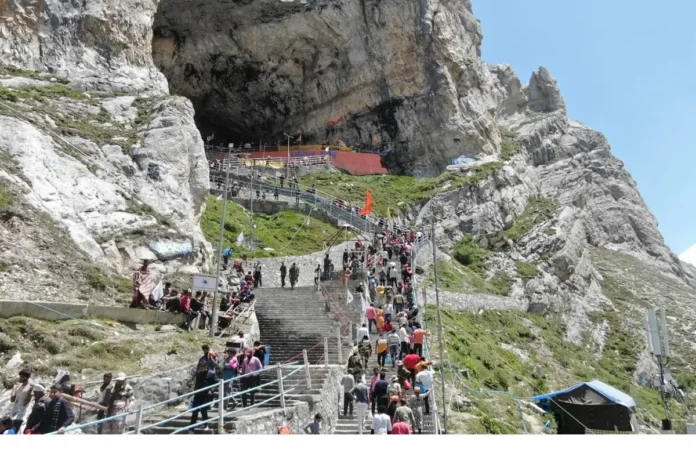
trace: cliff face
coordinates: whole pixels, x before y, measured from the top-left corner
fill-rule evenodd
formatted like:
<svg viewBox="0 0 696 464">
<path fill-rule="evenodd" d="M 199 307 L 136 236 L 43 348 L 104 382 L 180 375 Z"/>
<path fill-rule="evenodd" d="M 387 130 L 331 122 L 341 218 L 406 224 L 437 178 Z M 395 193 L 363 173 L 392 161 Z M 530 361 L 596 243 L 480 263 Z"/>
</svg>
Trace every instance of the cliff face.
<svg viewBox="0 0 696 464">
<path fill-rule="evenodd" d="M 226 129 L 230 141 L 263 139 L 272 143 L 285 132 L 303 135 L 306 141 L 322 143 L 339 140 L 349 145 L 360 143 L 392 152 L 389 162 L 391 169 L 422 175 L 441 173 L 452 155 L 494 153 L 500 140 L 495 128 L 489 78 L 484 64 L 480 61 L 481 27 L 472 14 L 470 1 L 338 0 L 297 1 L 259 0 L 194 4 L 184 0 L 162 0 L 155 18 L 153 48 L 155 62 L 168 78 L 172 92 L 192 98 L 202 124 L 218 121 L 218 135 Z"/>
<path fill-rule="evenodd" d="M 68 235 L 77 246 L 75 261 L 93 261 L 127 275 L 142 259 L 161 259 L 155 270 L 171 273 L 188 264 L 206 267 L 211 248 L 202 236 L 199 223 L 208 190 L 208 168 L 199 131 L 194 124 L 192 103 L 181 97 L 168 97 L 166 79 L 155 69 L 151 55 L 152 23 L 157 1 L 26 1 L 4 0 L 0 2 L 0 160 L 0 193 L 15 199 L 4 206 L 3 233 L 10 234 L 29 229 L 28 215 L 43 214 Z M 22 250 L 6 249 L 0 257 L 18 282 L 43 281 L 40 266 L 14 267 L 33 260 L 38 243 L 29 236 Z M 1 287 L 16 298 L 32 293 L 9 280 Z M 26 205 L 34 211 L 30 214 L 17 205 Z"/>
<path fill-rule="evenodd" d="M 68 78 L 74 83 L 87 90 L 142 92 L 165 94 L 167 90 L 167 81 L 153 66 L 151 54 L 152 20 L 158 4 L 158 0 L 96 0 L 90 1 L 68 0 L 0 0 L 0 63 L 47 72 Z"/>
</svg>

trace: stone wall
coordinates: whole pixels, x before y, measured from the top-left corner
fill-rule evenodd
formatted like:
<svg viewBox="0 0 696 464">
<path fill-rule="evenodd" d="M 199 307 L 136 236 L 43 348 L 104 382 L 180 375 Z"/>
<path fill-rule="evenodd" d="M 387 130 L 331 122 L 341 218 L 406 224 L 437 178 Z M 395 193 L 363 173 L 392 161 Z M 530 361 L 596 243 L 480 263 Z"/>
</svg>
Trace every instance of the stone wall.
<svg viewBox="0 0 696 464">
<path fill-rule="evenodd" d="M 116 320 L 120 322 L 164 324 L 183 324 L 183 315 L 178 315 L 167 312 L 131 308 L 48 302 L 35 302 L 8 300 L 0 300 L 0 317 L 5 318 L 16 316 L 24 316 L 53 321 L 75 318 L 81 318 L 96 317 Z"/>
<path fill-rule="evenodd" d="M 458 311 L 465 311 L 472 312 L 480 310 L 506 310 L 526 312 L 528 303 L 524 301 L 520 301 L 513 298 L 482 294 L 466 294 L 440 290 L 439 295 L 440 305 Z M 436 291 L 432 288 L 426 288 L 426 298 L 428 304 L 435 304 L 436 300 Z M 422 303 L 422 292 L 419 297 Z"/>
<path fill-rule="evenodd" d="M 320 394 L 303 396 L 297 403 L 291 406 L 265 411 L 261 411 L 256 414 L 239 417 L 235 423 L 236 434 L 277 434 L 278 427 L 285 425 L 290 427 L 292 434 L 302 434 L 302 427 L 312 420 L 316 413 L 321 413 L 324 420 L 322 434 L 332 434 L 338 419 L 340 386 L 339 382 L 343 374 L 343 366 L 330 366 L 329 371 Z M 324 368 L 312 367 L 313 371 Z"/>
</svg>

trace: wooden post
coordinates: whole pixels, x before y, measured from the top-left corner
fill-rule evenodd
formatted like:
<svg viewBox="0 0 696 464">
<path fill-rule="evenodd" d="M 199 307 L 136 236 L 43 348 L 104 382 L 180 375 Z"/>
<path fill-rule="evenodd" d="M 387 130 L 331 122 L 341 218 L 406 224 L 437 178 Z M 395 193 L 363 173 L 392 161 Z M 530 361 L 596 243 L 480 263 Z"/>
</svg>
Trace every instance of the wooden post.
<svg viewBox="0 0 696 464">
<path fill-rule="evenodd" d="M 325 366 L 328 367 L 329 365 L 329 350 L 328 339 L 326 336 L 324 339 L 324 352 Z"/>
<path fill-rule="evenodd" d="M 285 400 L 284 391 L 283 380 L 281 364 L 279 362 L 277 365 L 277 372 L 278 384 L 279 392 L 280 396 L 281 408 L 285 408 Z"/>
<path fill-rule="evenodd" d="M 339 365 L 343 363 L 342 356 L 342 345 L 341 332 L 341 328 L 339 327 L 335 330 L 337 330 L 338 350 L 338 361 Z"/>
<path fill-rule="evenodd" d="M 218 434 L 224 434 L 224 414 L 225 410 L 224 405 L 224 381 L 222 378 L 219 382 L 218 390 L 219 388 L 218 397 Z"/>
<path fill-rule="evenodd" d="M 305 367 L 305 371 L 307 388 L 309 390 L 311 390 L 312 385 L 311 380 L 310 367 L 308 359 L 308 354 L 306 349 L 304 349 L 303 352 L 303 358 Z"/>
<path fill-rule="evenodd" d="M 136 415 L 135 434 L 140 434 L 140 430 L 142 426 L 142 419 L 143 407 L 141 404 L 138 408 Z"/>
</svg>

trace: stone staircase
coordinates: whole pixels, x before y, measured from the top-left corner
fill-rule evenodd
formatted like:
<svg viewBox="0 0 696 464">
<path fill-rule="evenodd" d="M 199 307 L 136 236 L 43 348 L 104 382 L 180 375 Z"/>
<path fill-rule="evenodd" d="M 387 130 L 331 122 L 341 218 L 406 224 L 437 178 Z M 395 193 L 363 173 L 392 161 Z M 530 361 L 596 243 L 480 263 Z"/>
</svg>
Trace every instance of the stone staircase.
<svg viewBox="0 0 696 464">
<path fill-rule="evenodd" d="M 354 435 L 359 433 L 359 426 L 357 422 L 357 416 L 343 416 L 343 398 L 341 398 L 340 414 L 335 429 L 334 434 L 339 435 Z M 432 410 L 430 415 L 426 415 L 423 409 L 423 425 L 422 434 L 435 434 L 435 429 L 433 421 Z M 366 382 L 369 387 L 373 369 L 378 366 L 375 352 L 369 359 L 369 367 L 365 377 Z M 396 367 L 393 367 L 391 363 L 387 363 L 383 369 L 386 374 L 385 378 L 389 381 L 392 375 L 396 375 L 397 371 Z M 363 434 L 369 434 L 370 430 L 372 417 L 371 410 L 368 410 L 368 419 L 364 424 Z M 374 333 L 370 335 L 373 344 L 378 334 Z"/>
<path fill-rule="evenodd" d="M 303 363 L 302 350 L 308 348 L 308 357 L 310 364 L 324 364 L 324 337 L 329 337 L 329 363 L 338 364 L 337 330 L 340 325 L 335 315 L 327 310 L 323 295 L 314 287 L 297 287 L 293 290 L 289 288 L 264 288 L 256 288 L 257 297 L 256 312 L 263 344 L 270 345 L 270 364 L 282 363 L 292 359 Z M 351 345 L 349 339 L 343 342 L 343 361 L 345 361 Z"/>
</svg>

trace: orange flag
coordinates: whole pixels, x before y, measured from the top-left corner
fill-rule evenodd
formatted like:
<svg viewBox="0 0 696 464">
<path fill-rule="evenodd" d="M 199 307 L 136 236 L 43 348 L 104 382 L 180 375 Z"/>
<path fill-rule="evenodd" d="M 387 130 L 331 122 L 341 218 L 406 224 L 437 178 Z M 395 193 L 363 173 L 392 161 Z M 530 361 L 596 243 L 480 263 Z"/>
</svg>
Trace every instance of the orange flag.
<svg viewBox="0 0 696 464">
<path fill-rule="evenodd" d="M 366 195 L 366 200 L 364 208 L 360 210 L 359 215 L 361 216 L 365 216 L 369 214 L 372 210 L 373 208 L 373 198 L 370 190 L 368 188 Z"/>
</svg>

